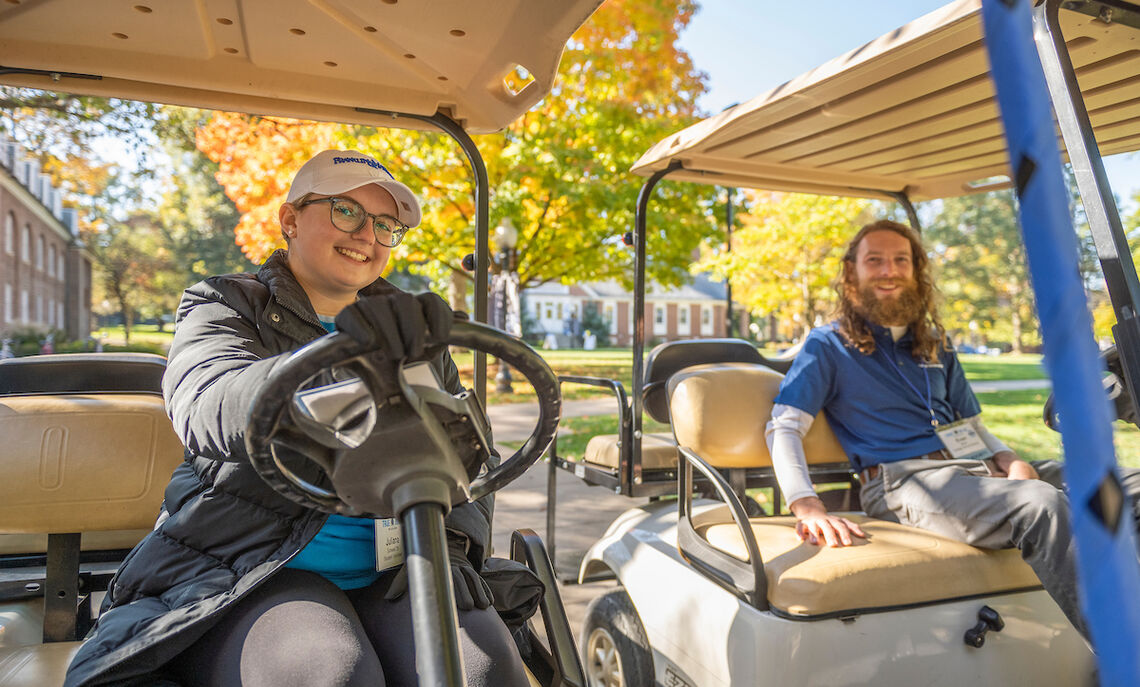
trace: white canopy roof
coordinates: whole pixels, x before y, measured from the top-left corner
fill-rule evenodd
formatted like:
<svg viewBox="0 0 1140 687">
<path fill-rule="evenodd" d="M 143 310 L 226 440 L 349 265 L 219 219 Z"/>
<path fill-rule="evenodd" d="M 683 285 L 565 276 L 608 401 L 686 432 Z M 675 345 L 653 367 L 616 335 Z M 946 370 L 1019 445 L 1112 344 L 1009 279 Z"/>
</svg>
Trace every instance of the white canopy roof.
<svg viewBox="0 0 1140 687">
<path fill-rule="evenodd" d="M 883 197 L 883 192 L 906 192 L 913 201 L 959 195 L 1007 185 L 1008 162 L 982 38 L 980 0 L 960 0 L 925 16 L 751 100 L 735 106 L 672 135 L 650 148 L 632 168 L 635 173 L 647 176 L 678 160 L 684 167 L 667 178 L 712 184 L 844 196 Z M 1062 29 L 1103 155 L 1140 149 L 1140 30 L 1071 11 L 1061 11 Z"/>
<path fill-rule="evenodd" d="M 39 75 L 0 73 L 0 83 L 259 114 L 342 122 L 393 125 L 392 120 L 357 109 L 391 110 L 431 116 L 441 109 L 472 133 L 499 131 L 550 92 L 565 42 L 603 0 L 49 0 L 0 3 L 0 66 L 44 71 Z M 534 81 L 517 93 L 503 81 L 521 65 Z M 57 73 L 91 75 L 97 79 L 53 78 Z M 414 120 L 395 125 L 416 127 Z"/>
</svg>

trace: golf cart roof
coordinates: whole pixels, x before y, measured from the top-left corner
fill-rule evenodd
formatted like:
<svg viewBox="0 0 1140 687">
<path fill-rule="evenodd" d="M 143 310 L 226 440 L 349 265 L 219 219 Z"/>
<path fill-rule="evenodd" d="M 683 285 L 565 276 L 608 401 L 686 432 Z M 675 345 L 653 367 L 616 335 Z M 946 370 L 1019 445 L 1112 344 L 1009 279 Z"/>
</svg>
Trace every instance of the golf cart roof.
<svg viewBox="0 0 1140 687">
<path fill-rule="evenodd" d="M 653 146 L 635 164 L 632 171 L 646 177 L 678 161 L 682 167 L 668 178 L 720 185 L 830 195 L 885 198 L 904 191 L 912 201 L 948 197 L 1008 186 L 1009 165 L 982 36 L 980 0 L 959 0 L 831 61 L 745 103 L 739 104 L 674 134 Z M 1103 155 L 1140 150 L 1140 35 L 1136 28 L 1072 11 L 1060 13 L 1064 36 Z"/>
<path fill-rule="evenodd" d="M 398 122 L 367 110 L 392 111 L 430 116 L 441 110 L 473 134 L 500 130 L 550 92 L 565 42 L 603 0 L 561 0 L 557 2 L 442 0 L 201 0 L 29 1 L 0 4 L 0 82 L 20 86 L 294 118 L 417 128 L 414 119 Z M 520 67 L 534 79 L 522 87 L 516 74 Z"/>
</svg>

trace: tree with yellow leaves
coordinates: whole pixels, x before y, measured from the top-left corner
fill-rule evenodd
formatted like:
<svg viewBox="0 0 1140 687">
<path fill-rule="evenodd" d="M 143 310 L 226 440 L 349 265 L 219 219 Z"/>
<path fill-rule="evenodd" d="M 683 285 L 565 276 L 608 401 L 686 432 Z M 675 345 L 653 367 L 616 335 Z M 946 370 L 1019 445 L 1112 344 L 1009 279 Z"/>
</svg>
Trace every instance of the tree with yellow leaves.
<svg viewBox="0 0 1140 687">
<path fill-rule="evenodd" d="M 723 247 L 706 249 L 693 270 L 708 271 L 731 282 L 733 298 L 755 313 L 775 317 L 783 338 L 800 339 L 813 327 L 822 324 L 834 304 L 834 294 L 830 285 L 839 271 L 843 248 L 860 226 L 869 220 L 870 200 L 763 192 L 745 192 L 745 200 L 752 208 L 741 216 L 742 227 L 733 232 L 731 253 Z"/>
</svg>

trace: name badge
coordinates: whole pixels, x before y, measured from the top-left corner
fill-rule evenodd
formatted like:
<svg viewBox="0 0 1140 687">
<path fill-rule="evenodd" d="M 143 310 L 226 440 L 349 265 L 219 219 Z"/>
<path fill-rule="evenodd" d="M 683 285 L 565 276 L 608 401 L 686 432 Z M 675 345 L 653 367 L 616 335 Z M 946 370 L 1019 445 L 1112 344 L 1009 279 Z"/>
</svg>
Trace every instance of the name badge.
<svg viewBox="0 0 1140 687">
<path fill-rule="evenodd" d="M 985 460 L 991 458 L 992 454 L 983 441 L 971 423 L 967 420 L 961 420 L 945 425 L 940 425 L 936 428 L 936 432 L 943 445 L 954 459 Z"/>
<path fill-rule="evenodd" d="M 398 566 L 403 562 L 402 538 L 401 527 L 397 519 L 393 518 L 375 519 L 375 531 L 377 571 L 382 572 Z"/>
</svg>

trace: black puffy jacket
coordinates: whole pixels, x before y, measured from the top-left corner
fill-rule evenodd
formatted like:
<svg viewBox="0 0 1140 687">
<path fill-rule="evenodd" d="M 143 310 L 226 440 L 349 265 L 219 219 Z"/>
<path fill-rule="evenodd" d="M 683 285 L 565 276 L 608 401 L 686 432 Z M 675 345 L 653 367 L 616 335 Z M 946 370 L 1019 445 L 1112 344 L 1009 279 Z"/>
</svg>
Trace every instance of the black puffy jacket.
<svg viewBox="0 0 1140 687">
<path fill-rule="evenodd" d="M 156 526 L 128 556 L 112 582 L 97 623 L 68 669 L 66 687 L 121 682 L 147 684 L 156 678 L 155 672 L 204 634 L 228 607 L 266 580 L 309 541 L 323 525 L 328 515 L 292 503 L 269 488 L 254 471 L 245 454 L 244 430 L 257 385 L 296 348 L 325 334 L 307 297 L 287 266 L 285 251 L 277 251 L 257 273 L 212 277 L 186 290 L 179 307 L 176 333 L 163 383 L 167 410 L 186 449 L 186 458 L 172 476 Z M 454 508 L 447 518 L 447 527 L 465 533 L 470 540 L 469 558 L 479 570 L 489 545 L 490 500 Z M 446 351 L 431 362 L 447 390 L 461 391 L 458 372 Z M 359 292 L 365 296 L 393 291 L 397 288 L 381 279 Z"/>
</svg>

